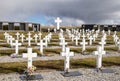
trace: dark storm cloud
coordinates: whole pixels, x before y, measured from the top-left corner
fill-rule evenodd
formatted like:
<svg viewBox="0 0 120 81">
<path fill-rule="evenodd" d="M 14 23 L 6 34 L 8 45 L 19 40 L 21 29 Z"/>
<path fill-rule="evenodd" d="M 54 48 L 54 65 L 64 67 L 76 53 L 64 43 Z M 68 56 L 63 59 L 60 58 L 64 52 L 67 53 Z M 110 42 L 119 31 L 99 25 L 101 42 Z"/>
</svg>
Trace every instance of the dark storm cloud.
<svg viewBox="0 0 120 81">
<path fill-rule="evenodd" d="M 76 25 L 83 23 L 111 23 L 111 21 L 115 22 L 116 20 L 119 21 L 120 17 L 120 1 L 118 0 L 1 0 L 0 3 L 0 19 L 3 20 L 12 20 L 21 21 L 26 20 L 31 16 L 35 17 L 34 16 L 36 15 L 40 17 L 40 18 L 44 16 L 47 17 L 48 17 L 48 21 L 58 16 L 62 18 L 64 22 L 62 23 L 65 24 L 78 24 Z"/>
</svg>

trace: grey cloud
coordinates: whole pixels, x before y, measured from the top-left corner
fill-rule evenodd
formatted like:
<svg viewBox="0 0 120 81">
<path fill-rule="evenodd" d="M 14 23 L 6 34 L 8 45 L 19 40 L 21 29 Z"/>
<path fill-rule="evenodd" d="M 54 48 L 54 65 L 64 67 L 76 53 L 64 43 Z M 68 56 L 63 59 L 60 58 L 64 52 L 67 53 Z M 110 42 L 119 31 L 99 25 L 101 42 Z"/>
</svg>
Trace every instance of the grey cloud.
<svg viewBox="0 0 120 81">
<path fill-rule="evenodd" d="M 37 16 L 43 15 L 48 18 L 50 19 L 46 20 L 52 23 L 53 23 L 54 20 L 52 20 L 58 16 L 62 18 L 64 22 L 63 21 L 63 25 L 66 24 L 77 24 L 78 26 L 78 22 L 81 23 L 107 23 L 103 21 L 108 21 L 109 24 L 109 20 L 112 21 L 110 20 L 117 21 L 115 20 L 119 21 L 120 16 L 117 17 L 117 16 L 119 13 L 115 15 L 114 13 L 119 12 L 120 12 L 120 1 L 118 0 L 1 0 L 0 3 L 0 20 L 11 20 L 22 21 L 27 20 L 30 16 L 39 15 Z"/>
</svg>

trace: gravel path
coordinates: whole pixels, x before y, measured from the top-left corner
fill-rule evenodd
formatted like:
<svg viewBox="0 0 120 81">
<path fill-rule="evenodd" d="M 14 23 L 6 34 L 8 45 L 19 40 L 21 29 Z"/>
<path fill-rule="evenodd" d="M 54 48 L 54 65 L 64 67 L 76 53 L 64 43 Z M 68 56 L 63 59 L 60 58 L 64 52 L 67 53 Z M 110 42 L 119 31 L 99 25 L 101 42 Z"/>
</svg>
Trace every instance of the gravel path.
<svg viewBox="0 0 120 81">
<path fill-rule="evenodd" d="M 17 58 L 12 58 L 8 56 L 1 56 L 0 59 L 0 63 L 13 62 L 23 62 L 28 60 L 24 58 L 21 57 L 23 56 L 21 56 Z M 62 60 L 65 58 L 61 56 L 62 55 L 57 54 L 53 56 L 45 56 L 41 57 L 39 56 L 35 58 L 33 58 L 33 61 L 38 60 Z M 75 59 L 88 58 L 93 58 L 97 57 L 93 54 L 89 55 L 75 54 L 75 56 L 71 57 L 71 59 Z M 120 56 L 120 54 L 117 52 L 107 52 L 107 54 L 105 55 L 103 55 L 103 57 L 116 56 Z"/>
<path fill-rule="evenodd" d="M 34 73 L 34 75 L 41 75 L 42 79 L 38 80 L 30 80 L 33 81 L 120 81 L 120 67 L 111 67 L 111 69 L 115 70 L 115 73 L 99 73 L 94 70 L 96 69 L 83 69 L 85 68 L 71 70 L 71 72 L 73 71 L 77 71 L 81 73 L 83 74 L 79 76 L 64 77 L 60 74 L 62 71 L 50 71 L 44 72 Z M 21 75 L 17 73 L 12 73 L 10 74 L 1 74 L 0 77 L 0 81 L 27 81 L 25 80 L 19 77 L 21 77 L 25 75 Z"/>
</svg>

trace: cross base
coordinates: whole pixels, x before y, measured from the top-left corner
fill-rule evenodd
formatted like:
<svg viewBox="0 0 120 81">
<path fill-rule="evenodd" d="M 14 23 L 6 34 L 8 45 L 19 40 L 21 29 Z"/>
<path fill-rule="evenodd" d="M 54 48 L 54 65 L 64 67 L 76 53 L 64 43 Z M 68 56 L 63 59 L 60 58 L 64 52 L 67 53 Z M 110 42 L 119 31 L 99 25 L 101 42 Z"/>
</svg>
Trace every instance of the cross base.
<svg viewBox="0 0 120 81">
<path fill-rule="evenodd" d="M 115 73 L 115 70 L 107 68 L 106 69 L 98 68 L 97 67 L 96 71 L 102 73 Z"/>
<path fill-rule="evenodd" d="M 23 75 L 24 76 L 20 76 L 20 79 L 23 81 L 28 80 L 26 81 L 31 80 L 40 80 L 44 78 L 40 75 L 38 74 L 34 75 L 36 74 L 32 75 L 25 76 Z"/>
<path fill-rule="evenodd" d="M 78 76 L 83 75 L 81 73 L 77 71 L 72 71 L 74 72 L 64 72 L 60 74 L 63 75 L 65 77 Z"/>
</svg>

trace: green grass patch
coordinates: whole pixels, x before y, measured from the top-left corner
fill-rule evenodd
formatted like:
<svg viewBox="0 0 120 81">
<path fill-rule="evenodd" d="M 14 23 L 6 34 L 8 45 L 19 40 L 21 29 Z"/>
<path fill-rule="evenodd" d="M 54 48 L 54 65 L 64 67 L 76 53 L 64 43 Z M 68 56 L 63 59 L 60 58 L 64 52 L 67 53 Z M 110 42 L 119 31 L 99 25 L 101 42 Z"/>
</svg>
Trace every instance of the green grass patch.
<svg viewBox="0 0 120 81">
<path fill-rule="evenodd" d="M 37 71 L 40 70 L 52 70 L 50 69 L 57 70 L 63 70 L 64 68 L 64 61 L 62 60 L 51 60 L 47 61 L 35 61 L 34 60 L 33 65 L 37 67 Z M 18 72 L 22 72 L 26 69 L 27 65 L 27 63 L 25 62 L 16 62 L 12 63 L 0 63 L 1 67 L 0 65 L 0 73 L 7 73 Z M 95 68 L 96 66 L 96 58 L 88 58 L 86 59 L 79 59 L 73 60 L 72 58 L 70 63 L 71 63 L 70 69 L 71 67 L 71 69 L 82 68 Z M 116 57 L 111 57 L 107 58 L 109 57 L 104 57 L 103 60 L 103 66 L 105 67 L 116 66 L 120 66 L 120 55 L 118 58 L 118 56 Z"/>
</svg>

